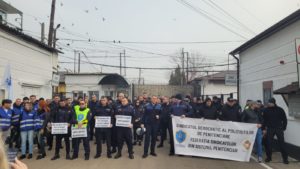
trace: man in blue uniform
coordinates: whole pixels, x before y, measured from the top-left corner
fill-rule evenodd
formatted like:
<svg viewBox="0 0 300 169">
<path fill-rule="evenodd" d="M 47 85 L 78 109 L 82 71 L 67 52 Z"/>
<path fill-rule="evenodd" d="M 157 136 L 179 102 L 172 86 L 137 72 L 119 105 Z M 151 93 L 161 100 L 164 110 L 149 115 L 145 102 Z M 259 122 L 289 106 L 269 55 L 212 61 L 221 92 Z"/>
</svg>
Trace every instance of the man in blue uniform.
<svg viewBox="0 0 300 169">
<path fill-rule="evenodd" d="M 144 115 L 143 115 L 141 127 L 143 128 L 145 127 L 146 128 L 146 132 L 144 148 L 144 153 L 142 157 L 145 158 L 148 156 L 148 152 L 150 144 L 150 140 L 151 138 L 151 142 L 150 155 L 154 156 L 158 156 L 157 155 L 155 152 L 156 139 L 159 126 L 159 120 L 161 112 L 161 105 L 157 103 L 158 98 L 156 97 L 158 96 L 152 96 L 151 101 L 151 103 L 146 104 L 144 108 Z"/>
<path fill-rule="evenodd" d="M 2 102 L 2 107 L 0 107 L 0 130 L 2 133 L 2 137 L 4 143 L 8 135 L 9 130 L 11 126 L 12 112 L 11 107 L 12 101 L 7 99 L 4 99 Z"/>
<path fill-rule="evenodd" d="M 111 130 L 113 122 L 112 123 L 113 110 L 111 106 L 109 104 L 108 106 L 108 101 L 107 97 L 101 97 L 100 104 L 101 105 L 97 105 L 94 110 L 95 119 L 98 117 L 108 117 L 111 119 L 110 124 L 111 125 L 104 128 L 102 128 L 95 126 L 95 132 L 97 148 L 95 157 L 94 157 L 95 159 L 100 157 L 102 152 L 102 142 L 103 138 L 105 138 L 107 146 L 107 156 L 108 158 L 112 158 L 111 153 Z"/>
<path fill-rule="evenodd" d="M 191 106 L 186 103 L 182 101 L 182 96 L 181 94 L 177 94 L 175 97 L 174 102 L 171 107 L 170 110 L 171 117 L 175 116 L 179 116 L 183 118 L 190 116 L 192 116 L 192 111 Z M 171 143 L 170 151 L 169 155 L 171 156 L 175 155 L 174 142 L 173 133 L 172 124 L 172 120 L 170 117 L 170 124 L 169 122 L 170 127 L 168 128 L 172 129 L 169 131 L 170 139 L 170 145 Z"/>
<path fill-rule="evenodd" d="M 116 115 L 125 116 L 131 116 L 131 124 L 127 127 L 116 126 L 117 130 L 118 147 L 118 151 L 115 157 L 116 160 L 122 156 L 121 154 L 124 142 L 125 141 L 127 145 L 128 149 L 129 157 L 130 159 L 134 159 L 133 152 L 132 136 L 132 132 L 134 117 L 135 111 L 133 106 L 129 105 L 128 100 L 127 98 L 123 98 L 121 103 L 123 104 L 117 108 L 117 110 Z"/>
</svg>

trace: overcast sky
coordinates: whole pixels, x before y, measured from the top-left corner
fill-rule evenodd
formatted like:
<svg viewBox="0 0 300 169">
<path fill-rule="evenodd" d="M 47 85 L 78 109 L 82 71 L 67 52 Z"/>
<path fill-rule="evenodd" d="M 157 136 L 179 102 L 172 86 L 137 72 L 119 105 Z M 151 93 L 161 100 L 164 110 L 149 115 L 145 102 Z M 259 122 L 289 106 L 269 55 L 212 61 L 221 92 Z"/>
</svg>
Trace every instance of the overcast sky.
<svg viewBox="0 0 300 169">
<path fill-rule="evenodd" d="M 65 53 L 59 56 L 59 62 L 73 62 L 74 50 L 81 50 L 85 52 L 90 62 L 119 66 L 119 53 L 126 49 L 126 65 L 134 67 L 165 67 L 172 68 L 177 66 L 172 58 L 180 56 L 180 52 L 182 48 L 191 55 L 204 58 L 206 63 L 222 64 L 227 62 L 228 53 L 232 50 L 293 12 L 299 9 L 300 0 L 253 0 L 249 1 L 243 0 L 160 0 L 57 0 L 56 7 L 55 24 L 61 24 L 57 34 L 58 46 Z M 45 21 L 47 34 L 48 32 L 51 0 L 4 0 L 24 12 L 24 32 L 40 39 L 40 23 Z M 146 83 L 168 83 L 170 71 L 164 70 L 143 70 L 142 75 Z M 119 73 L 119 69 L 82 63 L 81 72 L 92 72 Z M 135 69 L 127 69 L 126 77 L 130 80 L 138 78 L 139 71 Z M 186 43 L 176 44 L 172 43 L 164 44 L 146 44 L 141 42 L 220 42 L 218 43 Z M 74 65 L 70 63 L 60 63 L 61 70 L 68 69 L 73 71 Z M 100 42 L 116 40 L 120 43 Z M 211 68 L 214 70 L 227 69 L 225 68 Z M 85 58 L 81 59 L 85 62 L 89 61 Z M 124 43 L 126 42 L 139 42 L 137 43 Z M 91 42 L 86 41 L 91 38 Z M 234 61 L 230 57 L 230 62 Z"/>
</svg>

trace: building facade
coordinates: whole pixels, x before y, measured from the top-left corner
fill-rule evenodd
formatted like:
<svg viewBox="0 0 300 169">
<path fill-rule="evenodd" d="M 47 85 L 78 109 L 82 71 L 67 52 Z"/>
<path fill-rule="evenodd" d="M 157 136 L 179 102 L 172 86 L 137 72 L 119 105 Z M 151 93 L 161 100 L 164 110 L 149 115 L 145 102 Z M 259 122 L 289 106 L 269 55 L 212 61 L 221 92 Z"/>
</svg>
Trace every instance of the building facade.
<svg viewBox="0 0 300 169">
<path fill-rule="evenodd" d="M 300 10 L 299 10 L 282 20 L 233 51 L 230 53 L 235 57 L 239 57 L 239 86 L 240 104 L 245 105 L 246 100 L 250 99 L 253 100 L 262 100 L 266 104 L 268 100 L 272 97 L 276 99 L 279 106 L 283 107 L 287 114 L 288 120 L 288 125 L 286 133 L 285 131 L 286 140 L 291 147 L 300 147 L 300 135 L 297 134 L 300 128 L 300 119 L 298 114 L 300 111 L 300 105 L 299 107 L 300 100 L 298 80 L 299 72 L 297 66 L 296 43 L 296 39 L 300 37 Z"/>
</svg>

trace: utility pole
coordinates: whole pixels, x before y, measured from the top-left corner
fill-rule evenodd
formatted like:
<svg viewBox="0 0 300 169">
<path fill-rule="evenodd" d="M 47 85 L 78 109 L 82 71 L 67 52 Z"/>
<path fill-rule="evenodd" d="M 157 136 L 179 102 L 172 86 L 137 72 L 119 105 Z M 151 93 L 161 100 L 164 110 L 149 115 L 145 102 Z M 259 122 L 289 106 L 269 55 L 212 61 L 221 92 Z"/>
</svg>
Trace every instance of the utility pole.
<svg viewBox="0 0 300 169">
<path fill-rule="evenodd" d="M 123 55 L 124 59 L 124 76 L 126 76 L 126 51 L 125 50 L 123 51 L 124 57 Z"/>
<path fill-rule="evenodd" d="M 189 80 L 188 81 L 189 75 L 189 54 L 190 53 L 186 52 L 187 57 L 186 55 L 187 59 L 186 67 L 187 65 L 186 70 L 187 68 L 186 73 L 186 84 L 187 84 Z"/>
<path fill-rule="evenodd" d="M 53 39 L 54 25 L 55 8 L 55 6 L 56 0 L 52 0 L 51 10 L 50 19 L 49 29 L 48 40 L 48 46 L 51 47 L 52 47 L 53 43 Z"/>
<path fill-rule="evenodd" d="M 41 42 L 44 43 L 45 39 L 45 23 L 44 22 L 39 24 L 41 24 Z"/>
<path fill-rule="evenodd" d="M 142 84 L 141 83 L 141 68 L 139 68 L 139 74 L 138 85 Z"/>
<path fill-rule="evenodd" d="M 76 73 L 76 52 L 78 51 L 74 50 L 74 73 Z"/>
<path fill-rule="evenodd" d="M 80 52 L 78 52 L 78 75 L 80 72 L 80 67 L 81 63 L 80 58 L 81 60 Z"/>
<path fill-rule="evenodd" d="M 181 80 L 181 86 L 183 86 L 184 82 L 184 78 L 183 80 L 184 76 L 184 48 L 182 48 L 182 67 Z"/>
<path fill-rule="evenodd" d="M 120 53 L 120 74 L 122 77 L 122 53 Z"/>
</svg>

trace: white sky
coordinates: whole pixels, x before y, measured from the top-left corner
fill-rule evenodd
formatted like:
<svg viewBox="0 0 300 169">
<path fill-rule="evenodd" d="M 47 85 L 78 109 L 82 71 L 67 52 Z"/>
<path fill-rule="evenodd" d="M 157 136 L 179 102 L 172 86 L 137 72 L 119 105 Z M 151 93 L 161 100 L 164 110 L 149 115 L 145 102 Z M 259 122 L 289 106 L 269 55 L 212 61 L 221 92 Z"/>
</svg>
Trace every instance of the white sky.
<svg viewBox="0 0 300 169">
<path fill-rule="evenodd" d="M 227 62 L 229 52 L 240 45 L 247 39 L 251 39 L 255 34 L 251 33 L 231 19 L 210 3 L 210 0 L 184 0 L 200 10 L 203 10 L 220 22 L 241 36 L 232 33 L 175 0 L 57 0 L 56 9 L 55 24 L 62 24 L 56 36 L 60 39 L 78 39 L 85 40 L 89 39 L 103 41 L 113 41 L 130 42 L 134 41 L 141 42 L 177 42 L 230 41 L 239 41 L 228 43 L 190 44 L 116 44 L 96 42 L 81 42 L 61 40 L 58 41 L 58 46 L 62 47 L 63 55 L 60 55 L 59 60 L 65 62 L 73 62 L 70 58 L 74 58 L 74 49 L 83 50 L 88 56 L 90 61 L 103 64 L 112 65 L 119 65 L 119 57 L 109 57 L 95 58 L 91 56 L 117 56 L 125 49 L 128 57 L 126 62 L 127 66 L 143 67 L 177 67 L 169 56 L 154 55 L 136 51 L 139 50 L 174 56 L 179 56 L 182 47 L 186 51 L 206 58 L 206 62 L 220 64 Z M 298 9 L 299 9 L 300 0 L 211 0 L 249 29 L 257 34 L 264 30 Z M 26 33 L 37 38 L 40 38 L 40 22 L 45 22 L 46 26 L 46 34 L 48 31 L 51 0 L 4 0 L 24 12 L 24 29 Z M 170 71 L 143 70 L 142 75 L 146 83 L 167 83 L 169 78 Z M 81 68 L 81 72 L 93 72 L 101 70 L 106 73 L 119 73 L 119 69 L 82 64 Z M 127 69 L 127 78 L 138 78 L 139 72 L 134 69 Z M 61 69 L 67 68 L 73 70 L 74 64 L 61 64 Z M 138 50 L 129 50 L 133 48 Z"/>
</svg>

